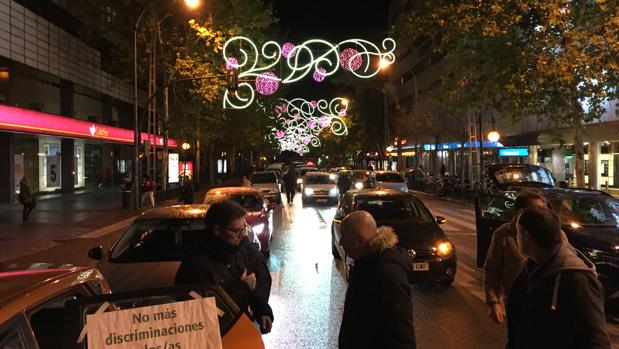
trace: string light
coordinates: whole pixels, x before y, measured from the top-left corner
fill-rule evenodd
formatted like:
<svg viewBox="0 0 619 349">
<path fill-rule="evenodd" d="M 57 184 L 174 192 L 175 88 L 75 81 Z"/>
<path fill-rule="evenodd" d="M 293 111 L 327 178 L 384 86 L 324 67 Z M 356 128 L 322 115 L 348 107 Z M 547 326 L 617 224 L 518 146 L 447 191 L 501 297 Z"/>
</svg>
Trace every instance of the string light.
<svg viewBox="0 0 619 349">
<path fill-rule="evenodd" d="M 270 72 L 266 72 L 257 77 L 255 83 L 256 91 L 262 95 L 266 95 L 265 96 L 274 94 L 279 88 L 279 79 L 274 73 Z"/>
<path fill-rule="evenodd" d="M 295 45 L 291 43 L 287 42 L 282 45 L 281 53 L 283 57 L 288 58 L 293 58 L 297 55 L 296 54 L 294 51 Z"/>
</svg>

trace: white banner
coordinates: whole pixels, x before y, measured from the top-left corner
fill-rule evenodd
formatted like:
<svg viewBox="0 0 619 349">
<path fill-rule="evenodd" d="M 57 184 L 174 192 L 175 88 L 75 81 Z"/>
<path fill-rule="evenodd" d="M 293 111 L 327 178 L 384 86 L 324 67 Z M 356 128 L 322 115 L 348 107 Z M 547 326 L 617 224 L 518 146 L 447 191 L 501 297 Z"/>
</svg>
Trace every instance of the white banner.
<svg viewBox="0 0 619 349">
<path fill-rule="evenodd" d="M 61 160 L 59 155 L 57 156 L 46 156 L 46 176 L 47 188 L 60 187 L 60 176 L 61 172 L 60 163 Z"/>
<path fill-rule="evenodd" d="M 177 153 L 169 153 L 168 158 L 169 165 L 168 166 L 168 182 L 171 183 L 178 183 L 179 181 L 179 154 Z"/>
<path fill-rule="evenodd" d="M 15 191 L 16 193 L 20 191 L 20 182 L 21 180 L 24 176 L 24 156 L 21 154 L 15 154 L 14 157 L 14 164 L 15 186 Z"/>
<path fill-rule="evenodd" d="M 200 299 L 129 309 L 92 314 L 87 316 L 88 349 L 193 349 L 197 348 L 206 349 L 222 349 L 222 343 L 219 326 L 215 297 L 209 297 Z"/>
</svg>

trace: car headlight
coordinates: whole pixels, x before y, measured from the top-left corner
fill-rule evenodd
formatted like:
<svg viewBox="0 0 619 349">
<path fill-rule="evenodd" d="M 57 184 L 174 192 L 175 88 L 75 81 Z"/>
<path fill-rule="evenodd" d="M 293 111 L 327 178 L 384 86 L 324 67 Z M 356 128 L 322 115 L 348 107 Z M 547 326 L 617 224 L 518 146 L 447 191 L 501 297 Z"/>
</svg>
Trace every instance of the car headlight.
<svg viewBox="0 0 619 349">
<path fill-rule="evenodd" d="M 356 183 L 355 184 L 355 188 L 359 190 L 363 188 L 363 184 L 362 182 L 358 182 Z"/>
<path fill-rule="evenodd" d="M 444 257 L 448 256 L 452 254 L 454 249 L 453 244 L 449 242 L 439 242 L 433 249 L 439 256 Z"/>
<path fill-rule="evenodd" d="M 408 188 L 406 187 L 402 187 L 401 190 L 403 192 L 408 193 Z"/>
<path fill-rule="evenodd" d="M 311 188 L 305 188 L 304 192 L 305 192 L 306 195 L 312 195 L 314 194 L 314 190 Z"/>
<path fill-rule="evenodd" d="M 262 223 L 254 226 L 252 226 L 252 230 L 254 234 L 259 234 L 263 232 L 265 226 L 266 225 Z"/>
<path fill-rule="evenodd" d="M 297 184 L 302 184 L 302 179 L 300 178 L 297 179 Z"/>
<path fill-rule="evenodd" d="M 329 191 L 329 195 L 332 196 L 336 196 L 338 192 L 337 188 L 333 188 Z"/>
<path fill-rule="evenodd" d="M 337 175 L 332 173 L 332 174 L 329 175 L 330 180 L 335 180 L 337 179 Z"/>
</svg>

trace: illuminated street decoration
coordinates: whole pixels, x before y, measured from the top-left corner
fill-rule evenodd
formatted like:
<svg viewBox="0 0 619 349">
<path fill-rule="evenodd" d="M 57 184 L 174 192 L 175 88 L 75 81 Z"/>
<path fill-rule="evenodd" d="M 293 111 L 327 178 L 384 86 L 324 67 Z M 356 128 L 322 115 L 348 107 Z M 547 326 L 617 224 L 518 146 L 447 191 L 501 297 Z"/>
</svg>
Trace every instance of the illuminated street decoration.
<svg viewBox="0 0 619 349">
<path fill-rule="evenodd" d="M 353 74 L 359 78 L 370 78 L 376 75 L 384 67 L 395 62 L 395 53 L 396 43 L 392 38 L 385 38 L 379 46 L 369 41 L 361 39 L 350 39 L 334 44 L 324 40 L 316 39 L 308 40 L 296 46 L 290 43 L 280 46 L 276 41 L 268 41 L 260 48 L 247 37 L 238 36 L 230 39 L 225 43 L 223 50 L 223 57 L 226 64 L 239 69 L 239 80 L 238 89 L 233 93 L 226 90 L 224 97 L 224 108 L 244 109 L 253 103 L 256 91 L 261 94 L 272 94 L 276 92 L 280 84 L 289 84 L 300 80 L 310 75 L 315 81 L 320 82 L 337 72 L 340 68 Z M 273 72 L 278 69 L 281 79 Z M 255 88 L 250 82 L 256 80 Z M 232 57 L 238 62 L 233 65 Z"/>
<path fill-rule="evenodd" d="M 342 117 L 346 115 L 348 105 L 343 98 L 336 98 L 330 101 L 324 100 L 307 100 L 298 98 L 291 100 L 280 99 L 281 103 L 273 108 L 275 114 L 274 119 L 278 126 L 273 129 L 273 135 L 275 139 L 279 144 L 282 151 L 287 150 L 296 152 L 300 154 L 304 154 L 310 151 L 310 147 L 320 147 L 321 143 L 318 136 L 323 132 L 332 132 L 334 135 L 343 136 L 348 134 L 347 126 Z"/>
<path fill-rule="evenodd" d="M 266 72 L 257 77 L 255 83 L 256 91 L 262 95 L 271 95 L 275 93 L 279 87 L 280 82 L 278 77 L 274 73 L 270 72 Z"/>
<path fill-rule="evenodd" d="M 239 68 L 237 59 L 233 57 L 230 57 L 226 59 L 226 70 L 231 71 Z"/>
</svg>

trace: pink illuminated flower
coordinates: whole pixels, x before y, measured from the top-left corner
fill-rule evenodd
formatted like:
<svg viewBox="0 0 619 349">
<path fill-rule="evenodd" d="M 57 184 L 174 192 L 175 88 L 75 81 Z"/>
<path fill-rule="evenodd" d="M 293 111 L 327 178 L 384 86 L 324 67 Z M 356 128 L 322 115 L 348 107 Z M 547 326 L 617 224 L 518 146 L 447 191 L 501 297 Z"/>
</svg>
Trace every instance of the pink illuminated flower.
<svg viewBox="0 0 619 349">
<path fill-rule="evenodd" d="M 281 51 L 282 56 L 286 58 L 291 58 L 295 57 L 296 53 L 293 51 L 295 47 L 295 45 L 289 42 L 283 44 Z"/>
<path fill-rule="evenodd" d="M 311 102 L 310 100 L 310 105 L 314 108 L 318 107 L 317 106 L 317 101 L 313 100 Z"/>
<path fill-rule="evenodd" d="M 330 122 L 329 117 L 328 117 L 324 115 L 323 116 L 319 118 L 319 124 L 321 128 L 326 128 L 330 126 Z"/>
<path fill-rule="evenodd" d="M 279 86 L 279 79 L 274 73 L 270 72 L 266 72 L 258 76 L 255 81 L 256 91 L 262 95 L 272 95 L 278 90 Z"/>
<path fill-rule="evenodd" d="M 359 53 L 356 49 L 352 48 L 347 48 L 341 52 L 340 57 L 341 65 L 344 70 L 351 71 L 355 71 L 361 67 L 363 60 Z"/>
<path fill-rule="evenodd" d="M 238 69 L 239 67 L 237 59 L 233 57 L 230 57 L 226 59 L 226 70 L 229 70 L 227 71 Z"/>
<path fill-rule="evenodd" d="M 313 79 L 317 82 L 322 82 L 326 77 L 326 71 L 323 67 L 319 68 L 313 73 Z"/>
<path fill-rule="evenodd" d="M 279 129 L 276 133 L 276 137 L 279 138 L 283 138 L 285 134 L 284 131 L 280 130 Z"/>
<path fill-rule="evenodd" d="M 307 136 L 303 137 L 303 143 L 307 145 L 308 144 L 309 144 L 311 140 L 310 136 Z"/>
<path fill-rule="evenodd" d="M 308 126 L 310 129 L 314 129 L 316 128 L 318 124 L 317 125 L 317 121 L 313 120 L 311 120 L 308 122 Z"/>
</svg>

